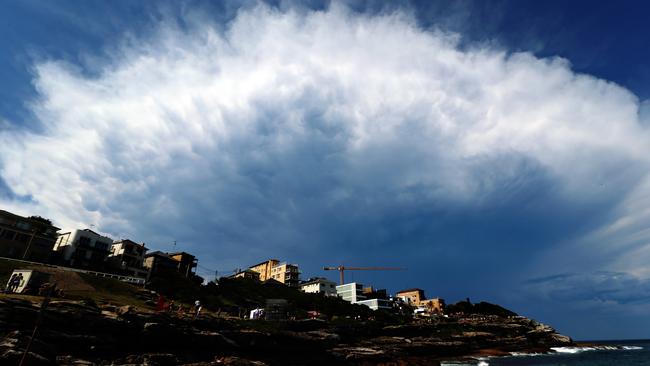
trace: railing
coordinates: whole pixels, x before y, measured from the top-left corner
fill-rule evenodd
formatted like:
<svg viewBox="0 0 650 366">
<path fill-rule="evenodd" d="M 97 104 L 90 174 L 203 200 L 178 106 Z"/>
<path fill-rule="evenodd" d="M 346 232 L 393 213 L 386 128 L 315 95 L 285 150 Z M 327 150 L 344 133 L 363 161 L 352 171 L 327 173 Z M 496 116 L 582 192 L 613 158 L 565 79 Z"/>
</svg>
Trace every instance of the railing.
<svg viewBox="0 0 650 366">
<path fill-rule="evenodd" d="M 86 270 L 43 263 L 21 260 L 13 258 L 1 257 L 0 258 L 1 259 L 19 262 L 23 263 L 43 266 L 67 271 L 90 274 L 99 277 L 116 279 L 125 282 L 138 285 L 144 285 L 145 279 L 137 277 L 127 276 L 108 273 Z"/>
</svg>

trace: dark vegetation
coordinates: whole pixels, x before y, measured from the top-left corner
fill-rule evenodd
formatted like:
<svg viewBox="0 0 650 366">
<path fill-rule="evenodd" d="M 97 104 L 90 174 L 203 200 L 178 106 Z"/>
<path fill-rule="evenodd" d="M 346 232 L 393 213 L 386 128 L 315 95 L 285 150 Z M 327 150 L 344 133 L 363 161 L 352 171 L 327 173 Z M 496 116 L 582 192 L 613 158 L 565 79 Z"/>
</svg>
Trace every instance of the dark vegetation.
<svg viewBox="0 0 650 366">
<path fill-rule="evenodd" d="M 186 278 L 175 276 L 171 276 L 164 278 L 157 278 L 152 280 L 147 284 L 147 288 L 154 290 L 170 299 L 184 303 L 192 303 L 196 300 L 200 300 L 209 310 L 225 312 L 238 315 L 242 315 L 255 308 L 264 308 L 267 299 L 284 299 L 288 301 L 288 310 L 291 316 L 298 318 L 306 318 L 309 311 L 316 311 L 330 319 L 344 318 L 346 317 L 366 319 L 371 318 L 392 324 L 398 324 L 410 319 L 384 311 L 374 311 L 363 305 L 353 304 L 336 297 L 327 297 L 321 294 L 304 293 L 294 288 L 289 287 L 274 281 L 260 282 L 250 279 L 239 278 L 235 279 L 222 278 L 217 282 L 210 282 L 205 285 L 201 285 Z"/>
<path fill-rule="evenodd" d="M 480 302 L 476 304 L 473 304 L 469 301 L 462 301 L 455 304 L 446 305 L 445 312 L 449 314 L 481 315 L 493 315 L 505 317 L 512 316 L 517 316 L 517 314 L 498 305 L 485 302 Z"/>
<path fill-rule="evenodd" d="M 37 221 L 44 224 L 48 225 L 52 225 L 52 221 L 50 219 L 44 218 L 40 216 L 30 216 L 29 219 L 31 219 L 33 221 Z"/>
</svg>

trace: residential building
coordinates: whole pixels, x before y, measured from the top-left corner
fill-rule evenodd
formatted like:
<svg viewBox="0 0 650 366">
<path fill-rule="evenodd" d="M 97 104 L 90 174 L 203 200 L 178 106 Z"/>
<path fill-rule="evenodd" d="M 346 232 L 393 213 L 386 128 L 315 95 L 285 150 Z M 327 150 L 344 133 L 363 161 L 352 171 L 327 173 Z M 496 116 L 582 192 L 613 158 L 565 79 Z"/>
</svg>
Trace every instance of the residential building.
<svg viewBox="0 0 650 366">
<path fill-rule="evenodd" d="M 299 276 L 300 273 L 297 265 L 291 264 L 285 262 L 279 264 L 275 266 L 271 269 L 271 278 L 279 282 L 289 286 L 297 287 L 300 281 Z"/>
<path fill-rule="evenodd" d="M 424 292 L 422 289 L 416 288 L 408 289 L 397 292 L 396 296 L 402 298 L 409 304 L 415 306 L 419 305 L 421 301 L 425 299 Z"/>
<path fill-rule="evenodd" d="M 359 301 L 366 300 L 366 298 L 363 294 L 363 285 L 355 282 L 337 286 L 336 287 L 336 291 L 338 296 L 344 300 L 353 303 L 355 303 Z"/>
<path fill-rule="evenodd" d="M 178 272 L 178 262 L 172 258 L 168 254 L 158 251 L 153 251 L 155 252 L 146 253 L 144 256 L 143 266 L 148 270 L 149 274 L 149 278 L 157 276 L 163 276 L 172 274 Z"/>
<path fill-rule="evenodd" d="M 5 257 L 16 258 L 39 262 L 47 262 L 51 259 L 52 250 L 57 240 L 57 233 L 60 229 L 52 224 L 49 220 L 36 216 L 26 217 L 20 216 L 4 210 L 0 210 L 0 256 Z"/>
<path fill-rule="evenodd" d="M 248 269 L 241 271 L 236 271 L 238 272 L 228 277 L 230 278 L 244 278 L 248 279 L 259 280 L 260 276 L 261 275 L 257 272 L 253 271 L 249 269 Z"/>
<path fill-rule="evenodd" d="M 308 281 L 304 282 L 300 284 L 300 288 L 303 292 L 308 293 L 321 293 L 327 296 L 337 296 L 336 283 L 325 278 L 313 278 Z"/>
<path fill-rule="evenodd" d="M 192 255 L 186 252 L 166 253 L 155 251 L 144 255 L 144 267 L 149 270 L 149 277 L 154 276 L 167 275 L 173 273 L 180 273 L 183 277 L 192 278 L 195 276 L 195 270 L 198 264 L 198 260 Z"/>
<path fill-rule="evenodd" d="M 112 244 L 110 253 L 108 259 L 114 269 L 122 274 L 130 276 L 145 278 L 147 277 L 148 271 L 143 265 L 145 256 L 147 249 L 144 243 L 140 244 L 128 239 L 121 239 Z"/>
<path fill-rule="evenodd" d="M 419 304 L 419 308 L 423 308 L 426 312 L 434 314 L 442 314 L 444 311 L 445 306 L 445 302 L 444 299 L 438 298 L 433 298 L 435 299 L 431 299 L 421 300 Z"/>
<path fill-rule="evenodd" d="M 174 253 L 167 253 L 170 257 L 178 262 L 178 272 L 189 278 L 194 276 L 196 272 L 196 269 L 198 265 L 198 260 L 195 256 L 185 252 L 176 252 Z"/>
<path fill-rule="evenodd" d="M 388 299 L 388 297 L 386 289 L 375 289 L 371 286 L 363 288 L 362 293 L 365 297 L 367 299 Z"/>
<path fill-rule="evenodd" d="M 294 264 L 289 264 L 285 262 L 280 263 L 280 261 L 276 259 L 270 259 L 268 260 L 249 267 L 249 270 L 259 273 L 259 281 L 266 281 L 271 279 L 290 286 L 299 286 L 299 278 L 300 272 L 298 266 Z"/>
<path fill-rule="evenodd" d="M 422 289 L 414 288 L 412 289 L 404 290 L 397 293 L 396 296 L 403 299 L 409 305 L 417 307 L 416 313 L 420 314 L 441 314 L 444 312 L 445 304 L 444 299 L 439 298 L 427 299 L 426 298 Z"/>
<path fill-rule="evenodd" d="M 377 310 L 381 309 L 388 310 L 392 310 L 393 308 L 393 302 L 387 299 L 375 298 L 371 299 L 357 301 L 356 304 L 364 305 L 367 306 L 373 310 Z"/>
<path fill-rule="evenodd" d="M 276 259 L 269 259 L 269 260 L 259 263 L 249 267 L 249 270 L 259 273 L 259 281 L 265 281 L 271 278 L 271 269 L 280 263 L 280 261 Z"/>
<path fill-rule="evenodd" d="M 107 260 L 113 241 L 110 237 L 104 236 L 89 229 L 83 229 L 59 234 L 54 249 L 57 253 L 62 264 L 74 267 L 89 269 L 99 271 L 105 270 Z"/>
</svg>

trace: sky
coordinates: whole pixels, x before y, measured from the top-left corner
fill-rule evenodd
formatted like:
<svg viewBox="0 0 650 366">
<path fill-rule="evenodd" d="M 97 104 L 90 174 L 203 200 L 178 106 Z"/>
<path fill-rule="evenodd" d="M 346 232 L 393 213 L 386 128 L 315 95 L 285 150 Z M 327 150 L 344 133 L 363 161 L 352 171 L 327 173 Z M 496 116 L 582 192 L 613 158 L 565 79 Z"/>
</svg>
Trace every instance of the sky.
<svg viewBox="0 0 650 366">
<path fill-rule="evenodd" d="M 526 1 L 320 2 L 188 1 L 184 2 L 10 1 L 0 3 L 0 208 L 21 214 L 47 217 L 64 230 L 90 227 L 109 236 L 144 242 L 153 250 L 184 250 L 199 257 L 198 273 L 209 280 L 273 257 L 300 265 L 303 279 L 322 275 L 337 281 L 338 273 L 322 271 L 322 266 L 400 266 L 407 270 L 347 272 L 347 279 L 393 292 L 415 286 L 450 303 L 465 299 L 494 302 L 553 326 L 576 339 L 650 338 L 650 153 L 650 31 L 644 19 L 648 9 L 644 2 Z"/>
</svg>

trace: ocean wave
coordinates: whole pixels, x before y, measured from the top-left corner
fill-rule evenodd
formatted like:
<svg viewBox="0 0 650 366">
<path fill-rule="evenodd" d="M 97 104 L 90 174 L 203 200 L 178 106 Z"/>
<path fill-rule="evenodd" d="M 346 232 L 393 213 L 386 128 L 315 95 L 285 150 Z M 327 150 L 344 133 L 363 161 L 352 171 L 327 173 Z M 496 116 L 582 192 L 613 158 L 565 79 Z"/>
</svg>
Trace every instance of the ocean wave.
<svg viewBox="0 0 650 366">
<path fill-rule="evenodd" d="M 622 349 L 627 350 L 641 350 L 644 348 L 640 346 L 622 346 Z"/>
<path fill-rule="evenodd" d="M 522 352 L 510 352 L 510 356 L 515 357 L 527 357 L 542 356 L 546 354 L 547 353 L 542 353 L 536 352 L 532 353 Z"/>
<path fill-rule="evenodd" d="M 637 346 L 625 346 L 611 345 L 613 346 L 607 345 L 600 345 L 596 346 L 572 347 L 551 347 L 552 350 L 558 353 L 565 353 L 572 354 L 590 351 L 611 350 L 639 350 L 644 348 Z"/>
</svg>

